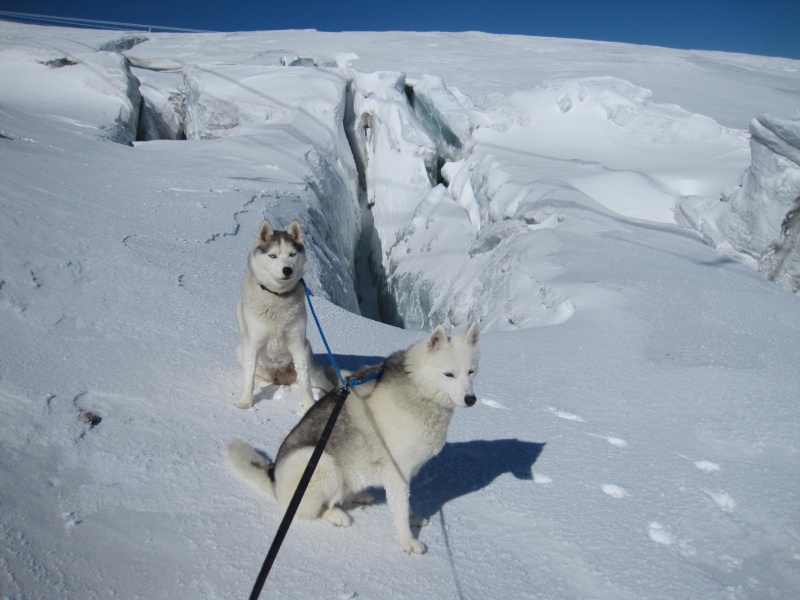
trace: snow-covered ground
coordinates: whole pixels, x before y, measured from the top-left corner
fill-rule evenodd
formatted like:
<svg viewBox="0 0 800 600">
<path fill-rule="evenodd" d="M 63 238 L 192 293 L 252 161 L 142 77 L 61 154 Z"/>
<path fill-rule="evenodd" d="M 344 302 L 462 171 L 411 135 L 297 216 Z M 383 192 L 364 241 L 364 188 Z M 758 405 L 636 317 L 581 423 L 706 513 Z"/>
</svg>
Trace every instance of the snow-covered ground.
<svg viewBox="0 0 800 600">
<path fill-rule="evenodd" d="M 306 232 L 311 262 L 307 279 L 329 341 L 345 367 L 371 363 L 417 339 L 436 322 L 455 327 L 477 319 L 483 332 L 477 406 L 456 413 L 446 447 L 412 482 L 411 505 L 430 522 L 418 534 L 430 550 L 422 557 L 405 556 L 394 541 L 386 501 L 353 511 L 354 525 L 342 531 L 324 523 L 294 523 L 265 587 L 264 597 L 308 598 L 781 599 L 800 597 L 800 403 L 800 299 L 789 291 L 798 274 L 798 111 L 800 61 L 578 41 L 479 34 L 270 32 L 223 34 L 138 34 L 0 24 L 0 582 L 3 598 L 228 598 L 248 595 L 281 517 L 274 502 L 235 477 L 224 456 L 225 443 L 240 436 L 272 455 L 300 415 L 297 390 L 266 387 L 253 410 L 235 409 L 239 380 L 234 312 L 247 254 L 262 217 L 282 226 L 299 217 Z M 323 344 L 312 325 L 308 335 L 319 354 Z"/>
</svg>

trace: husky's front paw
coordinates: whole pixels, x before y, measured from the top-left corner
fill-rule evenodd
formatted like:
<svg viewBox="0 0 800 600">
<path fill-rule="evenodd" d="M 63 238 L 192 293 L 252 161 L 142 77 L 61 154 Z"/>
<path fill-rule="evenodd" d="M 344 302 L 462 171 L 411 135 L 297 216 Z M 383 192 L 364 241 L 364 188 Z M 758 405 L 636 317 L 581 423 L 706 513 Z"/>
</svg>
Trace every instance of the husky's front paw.
<svg viewBox="0 0 800 600">
<path fill-rule="evenodd" d="M 327 520 L 337 526 L 342 527 L 349 527 L 352 523 L 352 517 L 338 507 L 334 507 L 326 510 L 322 516 Z"/>
<path fill-rule="evenodd" d="M 427 549 L 425 544 L 414 538 L 410 538 L 401 542 L 401 546 L 404 552 L 408 554 L 422 554 L 426 553 Z"/>
<path fill-rule="evenodd" d="M 253 399 L 252 397 L 246 398 L 248 397 L 242 397 L 237 405 L 238 408 L 243 409 L 249 409 L 253 407 Z"/>
</svg>

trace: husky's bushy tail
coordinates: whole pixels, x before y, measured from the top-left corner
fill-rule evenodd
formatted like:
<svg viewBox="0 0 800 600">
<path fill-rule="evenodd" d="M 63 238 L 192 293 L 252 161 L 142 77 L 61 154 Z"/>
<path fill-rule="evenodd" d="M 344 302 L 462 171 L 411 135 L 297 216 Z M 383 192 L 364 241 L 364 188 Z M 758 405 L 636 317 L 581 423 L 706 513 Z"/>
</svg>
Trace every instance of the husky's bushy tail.
<svg viewBox="0 0 800 600">
<path fill-rule="evenodd" d="M 243 478 L 271 496 L 275 496 L 274 478 L 273 474 L 274 464 L 267 459 L 248 443 L 240 439 L 236 439 L 228 444 L 228 457 L 233 467 Z"/>
</svg>

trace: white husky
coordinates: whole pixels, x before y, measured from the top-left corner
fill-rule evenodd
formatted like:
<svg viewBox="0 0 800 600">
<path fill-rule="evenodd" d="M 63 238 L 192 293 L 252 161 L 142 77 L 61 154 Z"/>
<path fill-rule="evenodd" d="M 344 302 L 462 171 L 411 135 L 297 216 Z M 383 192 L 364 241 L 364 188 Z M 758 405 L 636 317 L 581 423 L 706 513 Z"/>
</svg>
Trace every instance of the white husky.
<svg viewBox="0 0 800 600">
<path fill-rule="evenodd" d="M 312 386 L 328 391 L 334 386 L 314 359 L 306 335 L 307 318 L 304 292 L 301 281 L 306 265 L 305 250 L 301 228 L 297 220 L 292 221 L 286 231 L 275 231 L 269 221 L 265 219 L 260 226 L 255 246 L 248 256 L 248 267 L 237 309 L 237 318 L 242 340 L 236 352 L 243 368 L 242 392 L 238 407 L 244 409 L 253 407 L 253 388 L 257 372 L 261 378 L 272 383 L 289 384 L 296 381 L 300 389 L 303 410 L 308 410 L 313 404 Z"/>
<path fill-rule="evenodd" d="M 443 448 L 454 407 L 472 406 L 477 402 L 472 388 L 479 361 L 478 327 L 473 323 L 467 331 L 449 338 L 440 325 L 426 338 L 405 350 L 394 353 L 381 365 L 361 369 L 352 376 L 360 380 L 380 370 L 378 379 L 352 388 L 296 515 L 304 519 L 324 518 L 340 526 L 349 526 L 353 520 L 339 505 L 350 502 L 368 503 L 373 499 L 363 491 L 370 486 L 385 487 L 397 537 L 403 550 L 408 553 L 425 553 L 425 545 L 413 537 L 410 526 L 409 485 L 411 479 L 425 463 Z M 243 440 L 236 440 L 228 445 L 231 463 L 243 477 L 274 496 L 285 511 L 338 397 L 336 390 L 319 400 L 305 415 L 283 442 L 273 464 Z"/>
</svg>

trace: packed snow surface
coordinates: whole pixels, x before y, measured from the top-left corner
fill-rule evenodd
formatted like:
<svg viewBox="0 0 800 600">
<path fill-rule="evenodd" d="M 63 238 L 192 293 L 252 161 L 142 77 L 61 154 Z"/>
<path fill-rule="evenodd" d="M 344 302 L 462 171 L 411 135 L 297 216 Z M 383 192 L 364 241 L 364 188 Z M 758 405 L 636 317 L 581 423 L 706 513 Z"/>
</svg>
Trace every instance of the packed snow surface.
<svg viewBox="0 0 800 600">
<path fill-rule="evenodd" d="M 248 595 L 282 516 L 272 500 L 236 477 L 223 454 L 227 442 L 241 437 L 272 457 L 300 415 L 297 389 L 265 386 L 252 410 L 240 411 L 234 310 L 250 248 L 263 217 L 280 227 L 297 217 L 304 227 L 310 264 L 306 279 L 329 343 L 345 368 L 373 363 L 420 338 L 433 325 L 481 324 L 482 355 L 475 407 L 456 412 L 445 447 L 412 481 L 411 507 L 429 522 L 418 533 L 429 553 L 411 557 L 400 552 L 382 492 L 374 505 L 350 510 L 355 523 L 343 530 L 321 522 L 294 522 L 264 589 L 264 598 L 784 599 L 800 597 L 800 403 L 800 299 L 790 291 L 798 276 L 798 113 L 800 62 L 776 58 L 477 33 L 326 33 L 299 31 L 217 34 L 135 34 L 0 24 L 0 448 L 0 598 L 228 598 Z M 307 334 L 321 361 L 328 361 L 313 323 Z"/>
</svg>

